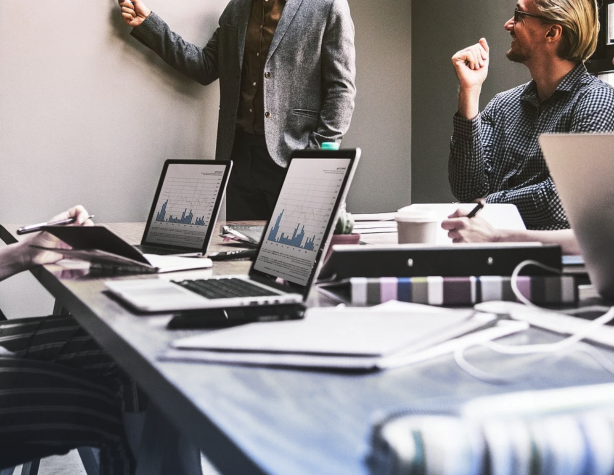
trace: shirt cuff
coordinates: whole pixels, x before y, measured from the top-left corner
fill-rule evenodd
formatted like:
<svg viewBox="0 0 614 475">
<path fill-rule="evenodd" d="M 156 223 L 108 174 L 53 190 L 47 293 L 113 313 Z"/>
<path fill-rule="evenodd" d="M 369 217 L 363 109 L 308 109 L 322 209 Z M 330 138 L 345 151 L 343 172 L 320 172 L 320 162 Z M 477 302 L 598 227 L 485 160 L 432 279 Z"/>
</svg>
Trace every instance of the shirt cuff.
<svg viewBox="0 0 614 475">
<path fill-rule="evenodd" d="M 472 136 L 478 133 L 480 129 L 481 123 L 481 115 L 479 114 L 473 119 L 469 120 L 461 116 L 456 112 L 453 117 L 453 122 L 454 134 L 458 136 Z"/>
</svg>

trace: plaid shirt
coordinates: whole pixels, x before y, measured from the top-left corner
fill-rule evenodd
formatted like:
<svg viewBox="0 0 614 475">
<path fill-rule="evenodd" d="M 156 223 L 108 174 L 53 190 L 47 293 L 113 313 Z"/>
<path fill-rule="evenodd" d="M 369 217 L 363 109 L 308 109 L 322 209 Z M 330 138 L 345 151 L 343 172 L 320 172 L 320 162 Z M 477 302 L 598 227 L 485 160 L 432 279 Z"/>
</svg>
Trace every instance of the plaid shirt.
<svg viewBox="0 0 614 475">
<path fill-rule="evenodd" d="M 614 132 L 614 89 L 588 73 L 584 65 L 580 63 L 565 77 L 551 96 L 540 103 L 537 96 L 536 85 L 533 81 L 497 95 L 477 117 L 469 121 L 456 114 L 453 120 L 454 127 L 449 160 L 449 179 L 454 196 L 461 201 L 467 202 L 483 196 L 490 203 L 511 203 L 517 206 L 527 228 L 542 230 L 570 228 L 568 222 L 539 145 L 538 138 L 541 133 L 592 132 Z"/>
</svg>

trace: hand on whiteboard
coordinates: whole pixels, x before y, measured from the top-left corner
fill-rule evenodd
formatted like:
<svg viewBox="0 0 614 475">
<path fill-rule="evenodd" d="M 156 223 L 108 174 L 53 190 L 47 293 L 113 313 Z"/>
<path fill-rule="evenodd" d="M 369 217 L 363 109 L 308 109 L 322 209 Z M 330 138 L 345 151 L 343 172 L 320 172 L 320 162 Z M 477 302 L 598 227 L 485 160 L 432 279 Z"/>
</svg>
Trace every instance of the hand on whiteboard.
<svg viewBox="0 0 614 475">
<path fill-rule="evenodd" d="M 489 57 L 489 47 L 485 38 L 481 38 L 478 43 L 457 52 L 452 58 L 452 63 L 455 69 L 461 88 L 471 88 L 480 87 L 486 79 L 488 73 Z"/>
<path fill-rule="evenodd" d="M 466 218 L 468 211 L 459 209 L 442 222 L 441 227 L 448 231 L 448 237 L 452 239 L 453 243 L 476 242 L 495 242 L 500 240 L 498 231 L 494 228 L 485 220 L 477 215 L 472 218 Z"/>
<path fill-rule="evenodd" d="M 122 16 L 126 24 L 132 27 L 137 27 L 149 16 L 151 12 L 143 2 L 139 0 L 119 0 L 119 5 L 121 8 Z"/>
</svg>

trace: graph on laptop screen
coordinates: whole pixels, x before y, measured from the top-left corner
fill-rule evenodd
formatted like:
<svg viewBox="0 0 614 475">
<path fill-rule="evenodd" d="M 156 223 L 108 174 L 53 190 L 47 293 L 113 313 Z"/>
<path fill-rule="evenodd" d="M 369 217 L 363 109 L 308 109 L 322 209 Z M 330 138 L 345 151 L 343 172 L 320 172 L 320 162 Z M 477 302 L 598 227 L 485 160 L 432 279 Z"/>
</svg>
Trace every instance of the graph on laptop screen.
<svg viewBox="0 0 614 475">
<path fill-rule="evenodd" d="M 173 164 L 168 167 L 155 207 L 154 215 L 146 237 L 148 243 L 182 246 L 197 248 L 203 245 L 210 225 L 218 193 L 223 183 L 225 165 L 196 165 Z"/>
<path fill-rule="evenodd" d="M 263 242 L 254 269 L 302 285 L 307 285 L 317 254 L 325 238 L 324 234 L 332 214 L 335 210 L 335 204 L 351 162 L 349 159 L 307 159 L 299 158 L 292 161 L 270 222 L 263 236 Z"/>
</svg>

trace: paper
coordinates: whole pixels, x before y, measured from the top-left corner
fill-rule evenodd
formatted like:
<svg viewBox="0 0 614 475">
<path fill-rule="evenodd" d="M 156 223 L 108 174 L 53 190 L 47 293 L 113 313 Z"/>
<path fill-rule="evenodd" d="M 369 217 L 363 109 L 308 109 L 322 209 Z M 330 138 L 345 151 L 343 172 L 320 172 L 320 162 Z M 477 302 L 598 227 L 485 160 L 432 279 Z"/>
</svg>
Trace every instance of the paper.
<svg viewBox="0 0 614 475">
<path fill-rule="evenodd" d="M 291 367 L 362 371 L 383 370 L 405 366 L 451 353 L 458 349 L 470 347 L 484 342 L 494 340 L 527 329 L 529 325 L 522 322 L 501 321 L 495 326 L 491 327 L 454 338 L 421 350 L 408 349 L 392 355 L 382 357 L 362 356 L 324 355 L 289 353 L 254 352 L 240 352 L 197 350 L 170 349 L 160 356 L 160 360 L 234 364 L 257 366 Z M 492 317 L 483 315 L 466 323 L 473 323 L 473 328 L 466 327 L 465 331 L 472 331 L 490 321 Z"/>
<path fill-rule="evenodd" d="M 408 313 L 405 309 L 351 308 L 334 309 L 322 308 L 313 308 L 308 310 L 303 320 L 260 323 L 249 324 L 244 326 L 221 330 L 178 340 L 173 343 L 174 348 L 234 351 L 253 351 L 312 354 L 368 356 L 380 356 L 410 347 L 423 348 L 458 335 L 456 328 L 467 321 L 473 314 L 473 310 L 465 310 L 452 313 Z"/>
<path fill-rule="evenodd" d="M 356 214 L 352 213 L 352 217 L 354 218 L 355 222 L 366 221 L 394 221 L 396 212 L 388 212 L 384 213 L 370 213 Z"/>
</svg>

